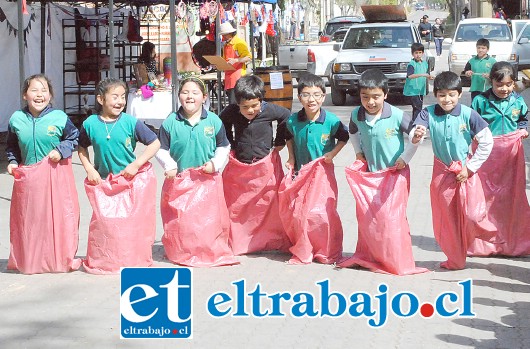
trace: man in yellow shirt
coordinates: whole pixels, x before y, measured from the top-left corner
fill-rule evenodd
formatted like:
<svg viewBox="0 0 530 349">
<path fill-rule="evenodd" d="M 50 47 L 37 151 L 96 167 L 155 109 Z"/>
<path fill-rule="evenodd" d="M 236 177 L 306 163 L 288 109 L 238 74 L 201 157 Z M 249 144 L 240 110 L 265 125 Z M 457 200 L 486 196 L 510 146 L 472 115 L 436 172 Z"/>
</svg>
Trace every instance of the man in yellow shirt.
<svg viewBox="0 0 530 349">
<path fill-rule="evenodd" d="M 247 43 L 242 39 L 236 35 L 236 29 L 228 21 L 221 24 L 219 33 L 222 37 L 223 42 L 225 42 L 223 50 L 223 58 L 230 64 L 234 66 L 235 70 L 225 71 L 225 80 L 224 85 L 230 104 L 237 104 L 234 93 L 234 88 L 237 81 L 246 74 L 246 63 L 251 60 L 251 54 Z"/>
</svg>

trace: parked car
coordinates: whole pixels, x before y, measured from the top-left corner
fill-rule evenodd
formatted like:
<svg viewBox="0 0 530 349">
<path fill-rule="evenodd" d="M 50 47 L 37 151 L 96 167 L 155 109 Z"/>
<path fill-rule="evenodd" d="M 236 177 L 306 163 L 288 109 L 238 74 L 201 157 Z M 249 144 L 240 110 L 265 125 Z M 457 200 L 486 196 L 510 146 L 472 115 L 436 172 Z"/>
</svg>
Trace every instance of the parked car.
<svg viewBox="0 0 530 349">
<path fill-rule="evenodd" d="M 332 40 L 332 36 L 337 30 L 341 28 L 348 27 L 352 24 L 356 23 L 360 23 L 364 21 L 364 18 L 360 16 L 338 16 L 340 17 L 335 17 L 329 20 L 325 25 L 323 30 L 319 34 L 319 42 L 328 42 Z"/>
<path fill-rule="evenodd" d="M 425 9 L 425 4 L 423 3 L 416 3 L 415 8 L 416 11 L 421 11 L 419 10 L 424 11 Z"/>
<path fill-rule="evenodd" d="M 330 41 L 331 42 L 317 43 L 300 42 L 281 44 L 278 49 L 278 56 L 279 64 L 289 66 L 292 77 L 297 78 L 306 71 L 324 77 L 328 77 L 330 63 L 335 57 L 337 53 L 333 48 L 334 42 Z"/>
<path fill-rule="evenodd" d="M 511 20 L 511 27 L 512 35 L 515 42 L 516 39 L 522 31 L 523 27 L 528 23 L 530 23 L 530 19 L 522 19 L 518 20 Z"/>
<path fill-rule="evenodd" d="M 530 44 L 528 40 L 530 40 L 530 26 L 526 25 L 530 23 L 530 20 L 512 20 L 512 24 L 511 27 L 515 50 L 519 58 L 519 66 L 518 66 L 520 70 L 530 68 Z"/>
<path fill-rule="evenodd" d="M 476 43 L 478 39 L 485 38 L 489 40 L 490 44 L 489 54 L 498 61 L 506 61 L 512 64 L 515 70 L 518 71 L 519 58 L 517 54 L 513 40 L 512 34 L 505 20 L 494 18 L 473 18 L 471 19 L 465 19 L 459 22 L 453 38 L 446 39 L 447 43 L 451 44 L 448 55 L 449 70 L 461 76 L 466 83 L 470 80 L 463 73 L 464 68 L 469 59 L 476 55 Z"/>
</svg>

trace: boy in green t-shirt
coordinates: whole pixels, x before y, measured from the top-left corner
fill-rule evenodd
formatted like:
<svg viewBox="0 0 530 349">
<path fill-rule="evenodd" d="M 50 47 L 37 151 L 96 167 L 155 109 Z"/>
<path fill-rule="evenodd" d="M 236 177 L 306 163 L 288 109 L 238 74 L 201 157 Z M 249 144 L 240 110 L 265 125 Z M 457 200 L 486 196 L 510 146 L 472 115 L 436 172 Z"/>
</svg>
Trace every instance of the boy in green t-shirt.
<svg viewBox="0 0 530 349">
<path fill-rule="evenodd" d="M 346 169 L 346 175 L 356 201 L 357 209 L 358 235 L 356 251 L 352 257 L 346 261 L 339 263 L 339 266 L 348 266 L 359 265 L 374 271 L 402 275 L 418 273 L 428 271 L 423 268 L 416 268 L 413 254 L 409 227 L 406 215 L 410 178 L 410 172 L 407 165 L 417 148 L 409 142 L 405 143 L 403 133 L 407 134 L 412 126 L 410 116 L 385 101 L 388 93 L 388 79 L 379 69 L 369 69 L 362 73 L 359 82 L 361 106 L 352 111 L 349 126 L 350 138 L 356 153 L 356 159 L 367 163 L 368 171 L 356 163 Z M 385 200 L 374 200 L 375 193 L 383 195 Z M 392 187 L 388 195 L 383 194 L 388 187 Z M 386 222 L 393 221 L 392 228 Z"/>
<path fill-rule="evenodd" d="M 412 117 L 414 121 L 423 107 L 423 98 L 426 93 L 427 79 L 432 80 L 433 78 L 429 73 L 428 61 L 423 61 L 424 47 L 422 43 L 413 43 L 411 46 L 411 52 L 413 57 L 407 67 L 407 77 L 404 88 L 404 95 L 410 97 L 410 101 L 413 110 Z"/>
<path fill-rule="evenodd" d="M 487 159 L 493 147 L 493 138 L 487 124 L 477 112 L 466 106 L 459 103 L 462 93 L 462 86 L 460 77 L 455 73 L 447 71 L 439 74 L 434 81 L 434 94 L 437 100 L 437 104 L 425 108 L 418 116 L 410 133 L 409 139 L 414 144 L 419 144 L 429 128 L 434 157 L 433 173 L 430 188 L 433 228 L 434 235 L 442 251 L 447 256 L 448 260 L 442 263 L 440 267 L 453 270 L 464 269 L 466 262 L 467 249 L 475 237 L 475 230 L 471 229 L 474 220 L 480 219 L 480 207 L 470 210 L 464 209 L 469 205 L 485 206 L 480 199 L 480 180 L 477 176 L 473 176 Z M 470 146 L 473 141 L 477 142 L 477 149 L 471 154 Z M 468 181 L 472 182 L 469 186 L 464 184 Z"/>
<path fill-rule="evenodd" d="M 411 117 L 385 101 L 388 93 L 388 80 L 380 70 L 370 69 L 362 73 L 359 83 L 361 106 L 352 111 L 349 127 L 350 139 L 356 154 L 356 159 L 366 161 L 370 172 L 379 171 L 394 166 L 402 170 L 410 160 L 417 149 L 409 143 L 405 146 L 403 133 L 407 134 L 412 126 Z"/>
<path fill-rule="evenodd" d="M 297 172 L 304 165 L 319 157 L 324 157 L 326 162 L 332 162 L 333 159 L 349 140 L 349 137 L 347 129 L 336 115 L 321 108 L 325 98 L 325 84 L 321 77 L 308 73 L 300 80 L 298 85 L 299 99 L 303 107 L 300 111 L 291 115 L 287 121 L 287 125 L 286 138 L 289 155 L 286 165 L 289 168 L 294 168 Z"/>
<path fill-rule="evenodd" d="M 477 55 L 471 58 L 467 63 L 464 69 L 465 75 L 471 78 L 471 84 L 470 88 L 471 96 L 471 102 L 478 95 L 486 90 L 490 87 L 489 78 L 489 74 L 492 67 L 496 60 L 488 54 L 490 44 L 488 39 L 482 38 L 477 41 L 476 45 Z"/>
<path fill-rule="evenodd" d="M 285 166 L 292 170 L 290 174 L 298 173 L 293 181 L 288 174 L 283 180 L 279 190 L 279 199 L 280 217 L 286 233 L 292 245 L 289 250 L 293 255 L 289 262 L 291 264 L 308 264 L 314 260 L 327 264 L 333 263 L 341 259 L 342 253 L 343 229 L 337 210 L 338 189 L 333 167 L 333 160 L 349 139 L 347 128 L 336 115 L 321 108 L 325 98 L 326 87 L 322 78 L 308 72 L 302 76 L 298 82 L 298 97 L 303 107 L 300 111 L 292 114 L 287 121 L 286 139 L 289 156 Z M 309 164 L 319 158 L 323 160 Z"/>
</svg>

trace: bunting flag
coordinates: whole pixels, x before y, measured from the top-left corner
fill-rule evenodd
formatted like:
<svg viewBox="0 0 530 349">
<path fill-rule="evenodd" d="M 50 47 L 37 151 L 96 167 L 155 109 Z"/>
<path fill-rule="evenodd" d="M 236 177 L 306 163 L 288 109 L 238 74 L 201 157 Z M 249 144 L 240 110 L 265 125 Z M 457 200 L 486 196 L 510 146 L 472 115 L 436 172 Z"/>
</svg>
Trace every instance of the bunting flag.
<svg viewBox="0 0 530 349">
<path fill-rule="evenodd" d="M 47 4 L 47 17 L 46 26 L 47 34 L 51 40 L 52 35 L 51 26 L 51 8 L 50 4 Z"/>
<path fill-rule="evenodd" d="M 0 8 L 0 23 L 5 21 L 7 26 L 9 35 L 13 34 L 16 38 L 18 34 L 18 11 L 16 3 L 8 3 L 4 5 L 3 4 L 4 8 Z M 35 13 L 28 14 L 25 0 L 24 0 L 23 9 L 24 18 L 23 26 L 24 46 L 27 47 L 27 35 L 31 29 L 31 24 L 36 21 L 36 17 Z"/>
<path fill-rule="evenodd" d="M 22 13 L 25 15 L 29 15 L 28 10 L 27 12 L 27 7 L 26 0 L 22 0 Z"/>
</svg>

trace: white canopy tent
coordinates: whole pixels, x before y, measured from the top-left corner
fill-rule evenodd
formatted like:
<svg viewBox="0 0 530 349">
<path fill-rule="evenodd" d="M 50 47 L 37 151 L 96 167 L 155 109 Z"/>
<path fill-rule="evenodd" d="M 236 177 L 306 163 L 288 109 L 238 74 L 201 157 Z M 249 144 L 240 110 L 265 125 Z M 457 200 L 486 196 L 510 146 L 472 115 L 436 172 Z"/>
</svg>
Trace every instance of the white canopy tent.
<svg viewBox="0 0 530 349">
<path fill-rule="evenodd" d="M 56 108 L 64 109 L 64 102 L 61 93 L 63 67 L 62 58 L 62 18 L 68 18 L 67 11 L 61 11 L 67 2 L 46 1 L 31 3 L 27 6 L 29 14 L 23 14 L 23 1 L 11 2 L 0 0 L 0 8 L 5 14 L 7 24 L 4 28 L 0 17 L 0 63 L 7 69 L 3 69 L 6 83 L 0 86 L 0 92 L 3 96 L 1 106 L 4 113 L 0 118 L 0 132 L 6 131 L 10 115 L 22 106 L 21 87 L 25 78 L 30 75 L 43 72 L 52 78 L 55 95 L 53 104 Z M 170 22 L 174 24 L 176 19 L 175 8 L 175 0 L 116 0 L 121 4 L 140 6 L 156 4 L 170 4 Z M 173 109 L 176 105 L 176 90 L 178 86 L 176 43 L 176 34 L 174 28 L 171 32 L 172 81 L 173 91 Z M 108 11 L 109 19 L 114 17 L 114 0 L 108 0 Z M 114 25 L 110 19 L 108 37 L 115 38 Z M 114 41 L 110 39 L 110 62 L 114 61 Z M 262 3 L 275 4 L 277 0 L 254 0 L 255 3 Z M 116 76 L 113 65 L 111 64 L 110 76 Z M 218 41 L 217 52 L 220 55 L 220 41 Z M 46 8 L 46 3 L 53 3 L 54 6 Z M 219 27 L 219 16 L 216 16 L 217 27 Z M 221 80 L 221 75 L 219 71 L 217 79 Z M 244 1 L 250 4 L 252 0 Z M 26 35 L 17 35 L 24 32 Z M 222 84 L 218 83 L 219 90 Z M 218 5 L 222 1 L 217 0 Z"/>
</svg>

